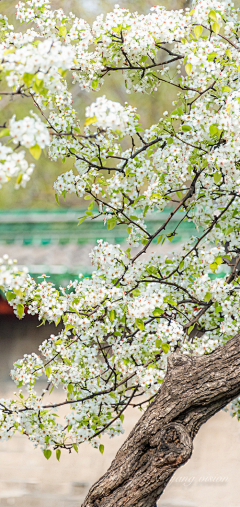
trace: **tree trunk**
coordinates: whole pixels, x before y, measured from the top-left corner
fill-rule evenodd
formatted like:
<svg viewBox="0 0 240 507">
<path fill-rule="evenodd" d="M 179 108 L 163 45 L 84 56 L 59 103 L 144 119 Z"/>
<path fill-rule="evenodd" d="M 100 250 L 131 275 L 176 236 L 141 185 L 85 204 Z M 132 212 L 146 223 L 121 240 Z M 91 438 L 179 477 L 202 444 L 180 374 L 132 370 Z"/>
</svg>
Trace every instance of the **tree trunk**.
<svg viewBox="0 0 240 507">
<path fill-rule="evenodd" d="M 109 469 L 96 484 L 92 486 L 84 502 L 81 507 L 153 507 L 175 471 L 190 458 L 192 452 L 193 440 L 201 425 L 233 399 L 240 394 L 240 332 L 224 346 L 219 348 L 211 354 L 198 357 L 173 353 L 169 356 L 167 373 L 159 393 L 138 422 L 118 452 Z"/>
</svg>

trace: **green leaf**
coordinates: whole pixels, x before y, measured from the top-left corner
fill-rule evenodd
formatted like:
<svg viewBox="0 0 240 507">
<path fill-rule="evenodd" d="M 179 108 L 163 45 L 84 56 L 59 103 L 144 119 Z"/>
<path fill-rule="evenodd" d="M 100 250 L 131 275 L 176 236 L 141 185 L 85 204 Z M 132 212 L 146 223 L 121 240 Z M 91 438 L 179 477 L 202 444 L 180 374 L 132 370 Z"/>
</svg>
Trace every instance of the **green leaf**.
<svg viewBox="0 0 240 507">
<path fill-rule="evenodd" d="M 88 209 L 89 210 L 91 211 L 94 207 L 95 201 L 94 200 L 89 204 Z"/>
<path fill-rule="evenodd" d="M 161 235 L 158 237 L 157 244 L 159 244 L 162 239 L 163 236 Z"/>
<path fill-rule="evenodd" d="M 15 294 L 21 298 L 25 295 L 24 294 L 20 289 L 12 289 Z"/>
<path fill-rule="evenodd" d="M 73 329 L 74 325 L 72 324 L 67 324 L 65 328 L 66 328 L 66 331 Z"/>
<path fill-rule="evenodd" d="M 232 90 L 229 86 L 226 86 L 222 87 L 222 92 L 226 93 L 225 92 L 227 93 L 232 91 Z"/>
<path fill-rule="evenodd" d="M 195 325 L 194 323 L 193 325 L 191 325 L 188 329 L 188 335 L 190 335 L 191 331 L 194 329 Z"/>
<path fill-rule="evenodd" d="M 219 265 L 221 265 L 223 262 L 222 258 L 219 256 L 215 258 L 215 262 Z"/>
<path fill-rule="evenodd" d="M 126 255 L 129 260 L 131 257 L 131 248 L 128 248 L 125 252 Z"/>
<path fill-rule="evenodd" d="M 56 457 L 58 461 L 60 461 L 61 451 L 62 450 L 58 449 L 56 451 Z"/>
<path fill-rule="evenodd" d="M 45 371 L 46 375 L 49 377 L 51 373 L 51 367 L 48 366 Z"/>
<path fill-rule="evenodd" d="M 78 453 L 78 446 L 76 444 L 72 444 L 72 446 L 76 453 Z"/>
<path fill-rule="evenodd" d="M 68 384 L 68 387 L 67 387 L 69 394 L 72 394 L 74 389 L 72 384 Z"/>
<path fill-rule="evenodd" d="M 67 29 L 65 25 L 63 25 L 59 27 L 59 35 L 63 37 L 64 39 L 67 33 Z"/>
<path fill-rule="evenodd" d="M 124 414 L 121 414 L 119 418 L 120 418 L 120 419 L 123 424 L 124 418 Z"/>
<path fill-rule="evenodd" d="M 114 217 L 110 219 L 107 222 L 107 228 L 108 230 L 112 230 L 116 225 L 117 220 L 116 217 Z"/>
<path fill-rule="evenodd" d="M 194 32 L 197 39 L 199 39 L 200 35 L 201 36 L 203 29 L 203 27 L 199 25 L 194 27 Z"/>
<path fill-rule="evenodd" d="M 92 88 L 95 89 L 96 89 L 99 83 L 99 81 L 97 78 L 93 80 L 92 83 Z"/>
<path fill-rule="evenodd" d="M 177 191 L 176 194 L 179 199 L 182 199 L 182 192 L 181 191 Z"/>
<path fill-rule="evenodd" d="M 51 457 L 52 453 L 52 451 L 48 449 L 44 449 L 43 452 L 44 455 L 47 460 Z"/>
<path fill-rule="evenodd" d="M 95 116 L 91 117 L 88 117 L 85 121 L 84 126 L 88 126 L 96 122 L 97 121 L 97 117 Z"/>
<path fill-rule="evenodd" d="M 16 298 L 16 294 L 12 293 L 13 292 L 8 291 L 6 294 L 7 301 L 10 301 Z"/>
<path fill-rule="evenodd" d="M 218 266 L 216 262 L 209 264 L 209 266 L 213 273 L 214 272 L 215 272 Z"/>
<path fill-rule="evenodd" d="M 136 319 L 135 322 L 136 326 L 142 331 L 143 331 L 145 327 L 144 323 L 142 319 Z"/>
<path fill-rule="evenodd" d="M 16 181 L 17 184 L 20 184 L 22 180 L 22 174 L 19 174 Z"/>
<path fill-rule="evenodd" d="M 35 82 L 33 84 L 33 88 L 32 86 L 33 90 L 37 93 L 39 93 L 43 90 L 43 86 L 44 82 L 42 79 L 37 79 L 39 78 L 35 77 Z"/>
<path fill-rule="evenodd" d="M 19 318 L 22 318 L 24 314 L 24 308 L 23 304 L 18 304 L 17 307 L 17 311 Z"/>
<path fill-rule="evenodd" d="M 184 261 L 181 261 L 179 265 L 179 269 L 181 270 L 184 266 Z"/>
<path fill-rule="evenodd" d="M 189 62 L 185 67 L 186 72 L 188 76 L 191 74 L 192 66 L 191 62 L 190 64 Z"/>
<path fill-rule="evenodd" d="M 85 221 L 87 217 L 88 216 L 84 216 L 79 220 L 78 224 L 79 226 L 82 222 L 83 224 L 83 221 Z"/>
<path fill-rule="evenodd" d="M 58 205 L 59 205 L 59 201 L 57 193 L 55 193 L 55 199 Z"/>
<path fill-rule="evenodd" d="M 160 349 L 162 344 L 162 341 L 160 339 L 156 339 L 155 346 L 156 344 L 157 349 Z"/>
<path fill-rule="evenodd" d="M 67 70 L 63 70 L 62 68 L 58 68 L 58 71 L 60 75 L 64 78 L 66 76 L 67 72 Z"/>
<path fill-rule="evenodd" d="M 26 73 L 24 73 L 23 76 L 23 80 L 27 87 L 30 87 L 31 84 L 34 76 L 34 74 Z"/>
<path fill-rule="evenodd" d="M 221 181 L 222 177 L 221 173 L 215 172 L 214 175 L 214 182 L 217 184 Z"/>
<path fill-rule="evenodd" d="M 114 321 L 116 317 L 116 313 L 115 310 L 110 310 L 109 314 L 109 318 L 112 323 Z"/>
<path fill-rule="evenodd" d="M 41 148 L 36 143 L 36 145 L 30 148 L 29 151 L 33 157 L 37 160 L 38 160 L 41 154 Z"/>
<path fill-rule="evenodd" d="M 204 298 L 204 301 L 208 303 L 211 299 L 212 295 L 212 293 L 208 292 L 207 292 Z"/>
<path fill-rule="evenodd" d="M 209 131 L 212 138 L 213 137 L 217 135 L 218 133 L 218 127 L 214 125 L 212 125 L 209 127 Z"/>
<path fill-rule="evenodd" d="M 9 136 L 10 134 L 10 129 L 6 128 L 5 128 L 1 130 L 0 134 L 0 138 L 5 136 Z"/>
<path fill-rule="evenodd" d="M 226 50 L 226 54 L 231 61 L 232 59 L 232 54 L 230 50 Z"/>
<path fill-rule="evenodd" d="M 164 310 L 163 310 L 159 308 L 157 306 L 153 312 L 153 316 L 158 317 L 160 317 L 161 314 L 164 313 Z"/>
<path fill-rule="evenodd" d="M 182 125 L 182 131 L 187 132 L 192 130 L 192 127 L 188 125 Z"/>
<path fill-rule="evenodd" d="M 214 33 L 218 34 L 220 30 L 220 27 L 218 23 L 216 22 L 215 21 L 212 25 L 212 29 L 214 32 Z"/>
<path fill-rule="evenodd" d="M 167 352 L 171 349 L 170 348 L 169 344 L 165 343 L 162 343 L 161 347 L 164 353 L 169 353 Z"/>
<path fill-rule="evenodd" d="M 134 297 L 136 297 L 140 296 L 141 293 L 139 289 L 137 289 L 139 288 L 135 289 L 131 292 Z"/>
<path fill-rule="evenodd" d="M 215 11 L 211 10 L 209 13 L 209 18 L 213 20 L 213 21 L 217 21 L 217 17 Z"/>
<path fill-rule="evenodd" d="M 173 143 L 174 142 L 173 138 L 168 138 L 167 141 L 168 146 L 169 145 Z"/>
<path fill-rule="evenodd" d="M 103 454 L 104 450 L 104 445 L 102 444 L 100 444 L 99 449 L 100 453 Z"/>
</svg>

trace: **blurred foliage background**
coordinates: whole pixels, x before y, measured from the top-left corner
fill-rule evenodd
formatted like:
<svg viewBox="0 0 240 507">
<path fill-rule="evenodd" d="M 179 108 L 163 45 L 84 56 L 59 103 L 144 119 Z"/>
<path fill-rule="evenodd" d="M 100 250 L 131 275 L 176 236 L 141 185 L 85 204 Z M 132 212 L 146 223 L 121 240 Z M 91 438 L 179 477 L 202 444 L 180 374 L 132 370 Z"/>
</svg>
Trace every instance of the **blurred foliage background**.
<svg viewBox="0 0 240 507">
<path fill-rule="evenodd" d="M 172 102 L 176 97 L 176 90 L 162 83 L 158 91 L 150 95 L 126 94 L 124 83 L 119 73 L 112 73 L 107 79 L 99 92 L 87 92 L 80 90 L 78 83 L 70 86 L 74 101 L 74 108 L 78 111 L 79 117 L 84 124 L 85 107 L 95 101 L 97 96 L 106 95 L 108 99 L 122 103 L 126 102 L 138 108 L 138 112 L 141 116 L 141 122 L 145 128 L 154 123 L 157 123 L 163 112 L 172 108 Z M 14 190 L 14 180 L 6 184 L 0 190 L 0 210 L 17 209 L 59 209 L 55 200 L 53 184 L 58 175 L 73 167 L 73 161 L 68 158 L 63 166 L 61 159 L 54 163 L 48 159 L 47 155 L 43 153 L 39 160 L 35 164 L 35 169 L 30 181 L 25 189 Z M 79 17 L 86 19 L 90 24 L 101 12 L 106 13 L 113 10 L 116 0 L 51 0 L 52 8 L 62 8 L 66 13 L 71 11 Z M 30 100 L 22 97 L 14 98 L 3 96 L 0 102 L 1 124 L 16 113 L 16 119 L 21 119 L 33 109 L 33 105 Z M 16 0 L 0 0 L 0 13 L 6 15 L 14 26 L 16 31 L 23 31 L 27 28 L 26 24 L 21 25 L 15 18 L 15 10 Z M 156 0 L 119 0 L 120 7 L 128 8 L 132 12 L 146 13 L 156 4 Z M 190 5 L 190 0 L 162 0 L 157 3 L 169 9 L 179 9 Z M 85 205 L 83 201 L 72 194 L 60 203 L 62 208 L 80 208 Z M 5 87 L 0 83 L 0 93 Z M 29 162 L 34 161 L 28 153 Z"/>
</svg>

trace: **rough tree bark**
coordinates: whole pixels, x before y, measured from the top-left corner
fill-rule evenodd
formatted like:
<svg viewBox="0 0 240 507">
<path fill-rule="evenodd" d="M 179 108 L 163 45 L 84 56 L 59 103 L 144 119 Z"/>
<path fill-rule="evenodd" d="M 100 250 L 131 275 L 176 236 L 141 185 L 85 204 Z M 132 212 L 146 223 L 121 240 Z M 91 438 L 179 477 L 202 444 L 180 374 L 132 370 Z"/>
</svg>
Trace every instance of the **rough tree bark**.
<svg viewBox="0 0 240 507">
<path fill-rule="evenodd" d="M 240 332 L 224 346 L 219 348 L 211 354 L 198 357 L 186 355 L 173 354 L 169 356 L 167 374 L 158 395 L 140 419 L 119 451 L 108 470 L 103 476 L 90 490 L 84 502 L 81 507 L 153 507 L 175 471 L 191 457 L 194 437 L 203 423 L 240 394 Z"/>
</svg>

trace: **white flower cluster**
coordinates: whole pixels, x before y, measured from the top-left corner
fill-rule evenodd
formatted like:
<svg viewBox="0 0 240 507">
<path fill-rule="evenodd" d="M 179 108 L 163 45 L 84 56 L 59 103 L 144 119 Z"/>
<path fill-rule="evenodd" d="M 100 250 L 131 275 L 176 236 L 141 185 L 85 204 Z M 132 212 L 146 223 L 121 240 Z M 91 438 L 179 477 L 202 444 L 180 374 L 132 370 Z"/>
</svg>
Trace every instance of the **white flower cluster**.
<svg viewBox="0 0 240 507">
<path fill-rule="evenodd" d="M 44 148 L 50 144 L 50 137 L 49 132 L 46 126 L 36 114 L 32 113 L 32 117 L 27 116 L 22 120 L 16 121 L 16 114 L 11 118 L 9 122 L 10 130 L 10 134 L 12 138 L 13 143 L 16 144 L 20 143 L 23 146 L 29 148 L 37 144 L 40 148 Z"/>
<path fill-rule="evenodd" d="M 34 169 L 34 163 L 29 164 L 25 159 L 25 151 L 15 152 L 9 147 L 0 143 L 0 189 L 3 184 L 7 182 L 13 177 L 17 177 L 15 188 L 19 188 L 19 186 L 25 187 L 27 182 L 28 182 L 32 173 Z"/>
<path fill-rule="evenodd" d="M 102 96 L 97 98 L 96 102 L 87 107 L 85 114 L 87 118 L 89 117 L 95 120 L 94 123 L 97 126 L 104 129 L 118 130 L 125 134 L 128 125 L 131 126 L 131 122 L 135 123 L 134 122 L 134 114 L 136 109 L 132 107 L 124 107 L 119 103 L 111 101 L 106 99 L 106 96 Z M 134 131 L 134 127 L 132 130 Z"/>
<path fill-rule="evenodd" d="M 76 193 L 77 191 L 77 195 L 80 196 L 84 195 L 85 187 L 86 189 L 86 184 L 83 179 L 80 179 L 80 176 L 76 176 L 74 175 L 72 170 L 70 170 L 57 178 L 56 182 L 54 183 L 54 187 L 56 191 L 59 195 L 63 195 L 67 192 L 72 193 Z"/>
</svg>

